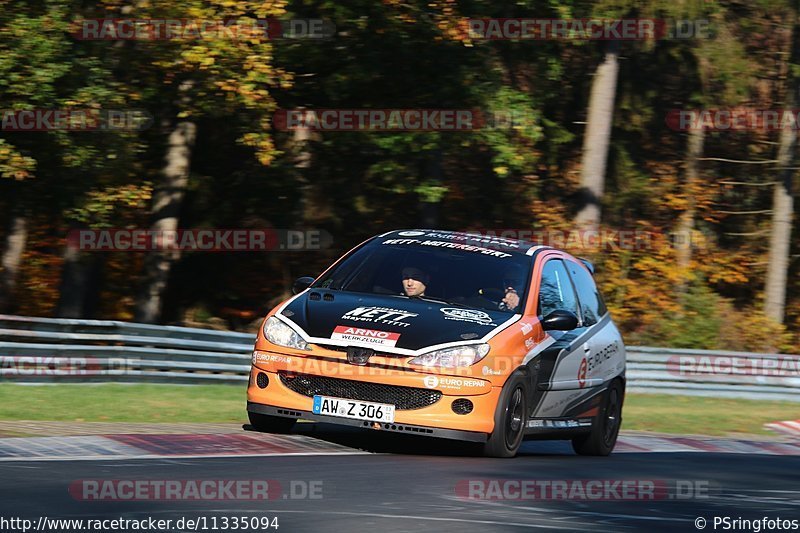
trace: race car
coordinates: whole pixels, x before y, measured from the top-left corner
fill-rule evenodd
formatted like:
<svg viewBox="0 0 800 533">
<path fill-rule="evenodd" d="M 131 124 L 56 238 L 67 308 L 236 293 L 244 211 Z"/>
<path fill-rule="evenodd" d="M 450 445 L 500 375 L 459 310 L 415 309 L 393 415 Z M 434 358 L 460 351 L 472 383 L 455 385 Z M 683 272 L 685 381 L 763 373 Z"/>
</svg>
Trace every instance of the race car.
<svg viewBox="0 0 800 533">
<path fill-rule="evenodd" d="M 255 343 L 247 395 L 247 412 L 253 429 L 269 432 L 288 432 L 298 419 L 362 427 L 375 430 L 473 442 L 489 457 L 514 457 L 524 439 L 571 439 L 573 449 L 580 455 L 606 456 L 613 451 L 620 426 L 625 387 L 626 353 L 624 343 L 596 287 L 591 263 L 554 248 L 519 240 L 444 230 L 415 229 L 394 231 L 371 238 L 352 249 L 316 278 L 302 277 L 293 284 L 294 296 L 278 305 L 265 318 Z"/>
</svg>

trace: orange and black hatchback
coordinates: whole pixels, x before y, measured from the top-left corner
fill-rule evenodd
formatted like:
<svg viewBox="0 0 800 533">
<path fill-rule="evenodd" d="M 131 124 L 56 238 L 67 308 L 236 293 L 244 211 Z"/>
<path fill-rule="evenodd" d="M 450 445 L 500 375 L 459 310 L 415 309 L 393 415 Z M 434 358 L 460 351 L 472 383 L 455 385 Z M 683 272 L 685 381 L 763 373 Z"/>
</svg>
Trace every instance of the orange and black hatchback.
<svg viewBox="0 0 800 533">
<path fill-rule="evenodd" d="M 252 426 L 261 431 L 288 431 L 299 418 L 378 430 L 481 443 L 486 456 L 513 457 L 524 439 L 569 439 L 579 455 L 608 455 L 614 449 L 620 425 L 625 386 L 626 349 L 595 285 L 591 265 L 564 252 L 524 241 L 437 230 L 398 230 L 371 238 L 346 254 L 316 278 L 299 278 L 294 285 L 294 296 L 270 311 L 259 331 L 252 358 L 247 408 Z"/>
</svg>

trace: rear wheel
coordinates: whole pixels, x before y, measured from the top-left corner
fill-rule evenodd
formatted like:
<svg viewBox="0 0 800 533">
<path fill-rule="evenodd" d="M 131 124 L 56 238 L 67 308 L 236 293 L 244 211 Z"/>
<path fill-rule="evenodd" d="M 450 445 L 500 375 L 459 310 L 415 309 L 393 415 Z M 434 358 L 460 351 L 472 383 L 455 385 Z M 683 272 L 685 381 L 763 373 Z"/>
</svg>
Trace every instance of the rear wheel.
<svg viewBox="0 0 800 533">
<path fill-rule="evenodd" d="M 251 426 L 257 431 L 269 433 L 285 433 L 291 430 L 297 419 L 272 416 L 248 411 L 248 415 Z"/>
<path fill-rule="evenodd" d="M 611 453 L 615 446 L 621 423 L 621 416 L 623 400 L 623 388 L 620 380 L 615 380 L 609 386 L 605 395 L 605 400 L 594 422 L 590 433 L 572 439 L 572 447 L 577 454 L 591 456 L 607 456 Z"/>
<path fill-rule="evenodd" d="M 523 440 L 527 419 L 528 406 L 527 381 L 523 375 L 516 373 L 510 378 L 504 387 L 499 399 L 495 414 L 495 427 L 488 440 L 483 446 L 483 454 L 489 457 L 510 458 L 515 456 Z"/>
</svg>

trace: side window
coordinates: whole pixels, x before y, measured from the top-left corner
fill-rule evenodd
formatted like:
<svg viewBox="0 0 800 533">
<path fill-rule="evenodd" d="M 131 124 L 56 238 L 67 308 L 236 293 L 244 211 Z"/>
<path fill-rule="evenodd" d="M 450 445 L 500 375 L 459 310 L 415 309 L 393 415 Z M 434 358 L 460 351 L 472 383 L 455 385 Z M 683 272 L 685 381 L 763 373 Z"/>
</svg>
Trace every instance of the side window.
<svg viewBox="0 0 800 533">
<path fill-rule="evenodd" d="M 577 314 L 577 301 L 575 293 L 563 261 L 559 260 L 548 260 L 543 267 L 542 278 L 539 293 L 539 315 L 546 316 L 553 311 L 560 309 L 567 310 Z"/>
<path fill-rule="evenodd" d="M 596 323 L 606 312 L 605 306 L 594 281 L 590 273 L 576 263 L 571 261 L 567 261 L 568 268 L 578 292 L 583 320 L 583 326 L 590 326 Z"/>
</svg>

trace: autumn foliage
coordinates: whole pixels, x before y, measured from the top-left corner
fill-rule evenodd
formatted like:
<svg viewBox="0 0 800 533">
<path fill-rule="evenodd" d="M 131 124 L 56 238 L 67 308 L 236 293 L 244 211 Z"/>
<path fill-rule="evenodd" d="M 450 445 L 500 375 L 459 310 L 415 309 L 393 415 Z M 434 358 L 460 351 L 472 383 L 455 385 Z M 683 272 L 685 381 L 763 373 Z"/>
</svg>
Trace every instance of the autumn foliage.
<svg viewBox="0 0 800 533">
<path fill-rule="evenodd" d="M 644 246 L 587 246 L 567 242 L 567 250 L 593 261 L 608 305 L 628 343 L 762 351 L 800 351 L 800 286 L 796 256 L 790 260 L 784 325 L 765 318 L 763 307 L 773 186 L 777 178 L 778 131 L 707 131 L 698 163 L 698 180 L 687 180 L 687 133 L 669 128 L 666 118 L 672 110 L 740 106 L 781 109 L 797 67 L 792 58 L 794 6 L 777 0 L 758 3 L 694 2 L 522 2 L 506 8 L 492 2 L 412 1 L 301 2 L 221 0 L 126 2 L 0 1 L 0 98 L 4 109 L 77 108 L 145 109 L 155 119 L 147 130 L 111 132 L 0 132 L 0 235 L 5 312 L 52 317 L 79 308 L 81 316 L 132 320 L 143 275 L 143 253 L 67 253 L 66 234 L 73 228 L 147 228 L 154 217 L 153 199 L 161 184 L 171 128 L 180 121 L 196 124 L 197 136 L 188 155 L 190 179 L 179 208 L 181 228 L 318 228 L 333 235 L 333 246 L 318 251 L 258 253 L 183 253 L 173 264 L 165 290 L 161 322 L 247 329 L 273 304 L 287 295 L 294 277 L 317 274 L 335 258 L 371 235 L 398 227 L 571 232 L 580 201 L 581 149 L 593 72 L 606 50 L 603 41 L 471 41 L 464 22 L 471 17 L 638 17 L 708 20 L 713 32 L 704 38 L 622 42 L 600 231 L 632 231 L 648 237 Z M 506 127 L 457 132 L 295 132 L 272 128 L 277 109 L 476 109 L 518 118 Z M 243 31 L 238 38 L 175 39 L 160 41 L 92 41 L 73 38 L 76 23 L 101 18 L 240 20 L 243 26 L 259 19 L 322 18 L 337 28 L 328 39 L 275 39 Z M 675 245 L 681 238 L 692 243 L 689 267 L 680 268 Z M 692 231 L 683 233 L 678 220 L 690 211 Z M 13 253 L 20 226 L 25 228 L 21 256 Z M 792 250 L 800 239 L 795 218 Z"/>
</svg>

